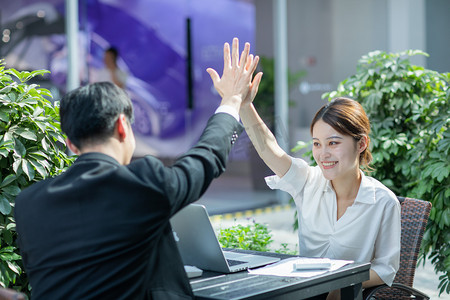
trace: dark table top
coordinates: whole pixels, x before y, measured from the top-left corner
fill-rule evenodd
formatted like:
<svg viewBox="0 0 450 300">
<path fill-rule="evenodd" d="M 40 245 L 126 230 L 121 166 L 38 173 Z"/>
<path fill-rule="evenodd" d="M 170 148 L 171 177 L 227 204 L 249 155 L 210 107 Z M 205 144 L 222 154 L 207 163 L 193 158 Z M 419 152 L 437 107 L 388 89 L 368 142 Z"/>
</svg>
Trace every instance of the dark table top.
<svg viewBox="0 0 450 300">
<path fill-rule="evenodd" d="M 328 272 L 323 274 L 307 278 L 297 277 L 286 277 L 266 275 L 258 275 L 250 274 L 246 271 L 229 274 L 223 274 L 215 272 L 204 271 L 202 276 L 197 278 L 192 278 L 190 281 L 196 299 L 265 299 L 303 299 L 337 289 L 355 285 L 369 279 L 369 275 L 370 263 L 351 263 L 337 270 Z M 292 257 L 294 256 L 276 253 L 260 252 L 255 253 L 278 257 L 283 259 Z M 235 250 L 233 251 L 254 253 L 256 251 Z"/>
</svg>

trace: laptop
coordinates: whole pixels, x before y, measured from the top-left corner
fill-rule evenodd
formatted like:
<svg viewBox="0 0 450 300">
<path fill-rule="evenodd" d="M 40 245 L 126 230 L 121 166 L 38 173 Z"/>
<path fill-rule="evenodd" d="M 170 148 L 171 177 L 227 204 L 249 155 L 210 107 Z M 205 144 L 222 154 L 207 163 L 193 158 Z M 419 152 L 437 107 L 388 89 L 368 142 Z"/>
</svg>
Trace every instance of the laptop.
<svg viewBox="0 0 450 300">
<path fill-rule="evenodd" d="M 223 250 L 218 240 L 211 223 L 205 206 L 197 204 L 190 204 L 181 210 L 175 215 L 170 220 L 175 239 L 184 264 L 197 267 L 203 270 L 207 270 L 225 273 L 230 273 L 262 266 L 279 261 L 280 258 L 251 254 L 240 253 Z"/>
</svg>

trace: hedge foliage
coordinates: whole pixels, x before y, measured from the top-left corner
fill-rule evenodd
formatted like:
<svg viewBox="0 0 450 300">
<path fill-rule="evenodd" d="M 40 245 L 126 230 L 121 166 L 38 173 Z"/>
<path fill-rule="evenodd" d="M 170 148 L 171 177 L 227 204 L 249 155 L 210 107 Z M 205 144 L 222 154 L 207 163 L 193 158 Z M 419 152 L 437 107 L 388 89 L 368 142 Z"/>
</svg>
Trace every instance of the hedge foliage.
<svg viewBox="0 0 450 300">
<path fill-rule="evenodd" d="M 34 182 L 56 175 L 63 171 L 73 161 L 64 152 L 65 142 L 59 126 L 59 108 L 50 101 L 52 95 L 48 90 L 41 88 L 37 85 L 27 83 L 35 77 L 49 72 L 45 70 L 27 71 L 20 72 L 14 69 L 7 69 L 0 61 L 0 286 L 12 288 L 29 294 L 28 281 L 24 273 L 20 254 L 16 244 L 15 222 L 13 213 L 15 198 L 22 190 Z"/>
</svg>

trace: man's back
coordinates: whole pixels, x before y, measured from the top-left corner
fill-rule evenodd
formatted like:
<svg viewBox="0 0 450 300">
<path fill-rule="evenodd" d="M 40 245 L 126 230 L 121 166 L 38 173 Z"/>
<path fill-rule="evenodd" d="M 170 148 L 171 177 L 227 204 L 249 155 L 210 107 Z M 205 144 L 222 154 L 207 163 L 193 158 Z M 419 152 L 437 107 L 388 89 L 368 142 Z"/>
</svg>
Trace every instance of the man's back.
<svg viewBox="0 0 450 300">
<path fill-rule="evenodd" d="M 171 231 L 168 221 L 174 209 L 165 198 L 162 183 L 155 177 L 142 180 L 134 175 L 128 167 L 121 166 L 113 159 L 100 153 L 91 153 L 83 156 L 63 175 L 50 180 L 38 183 L 23 192 L 17 200 L 16 215 L 21 248 L 33 288 L 33 297 L 39 298 L 66 299 L 69 294 L 72 299 L 105 298 L 109 296 L 115 299 L 134 299 L 143 298 L 144 286 L 158 285 L 158 281 L 168 272 L 176 276 L 170 280 L 186 282 L 181 260 L 171 237 Z M 149 163 L 154 164 L 156 171 L 163 166 L 155 158 L 147 161 L 135 162 L 133 167 L 147 168 Z M 189 294 L 189 289 L 182 292 Z"/>
</svg>

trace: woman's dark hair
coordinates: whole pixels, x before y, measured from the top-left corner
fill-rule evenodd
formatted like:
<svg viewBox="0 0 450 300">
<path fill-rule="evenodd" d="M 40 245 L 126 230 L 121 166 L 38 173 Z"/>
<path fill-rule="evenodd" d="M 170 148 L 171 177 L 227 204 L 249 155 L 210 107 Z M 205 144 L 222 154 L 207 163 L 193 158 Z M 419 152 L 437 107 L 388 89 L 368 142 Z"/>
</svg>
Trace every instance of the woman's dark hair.
<svg viewBox="0 0 450 300">
<path fill-rule="evenodd" d="M 369 140 L 370 126 L 370 122 L 361 104 L 351 98 L 340 97 L 332 100 L 321 108 L 319 110 L 316 114 L 311 123 L 310 129 L 311 135 L 313 132 L 313 128 L 317 121 L 322 120 L 340 133 L 346 135 L 353 137 L 355 141 L 359 141 L 363 136 L 367 136 L 368 141 L 366 149 L 361 153 L 359 161 L 362 168 L 368 171 L 371 171 L 370 163 L 372 160 L 372 155 L 369 149 L 370 139 Z"/>
<path fill-rule="evenodd" d="M 124 90 L 109 82 L 98 82 L 78 88 L 68 93 L 61 99 L 60 108 L 60 115 L 61 129 L 76 147 L 81 148 L 87 144 L 97 144 L 105 141 L 113 135 L 116 122 L 120 114 L 124 114 L 130 123 L 134 122 L 132 102 Z"/>
</svg>

